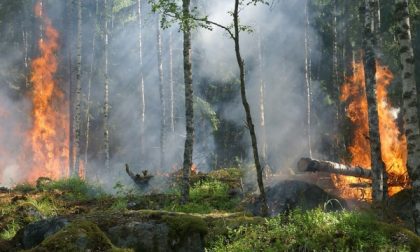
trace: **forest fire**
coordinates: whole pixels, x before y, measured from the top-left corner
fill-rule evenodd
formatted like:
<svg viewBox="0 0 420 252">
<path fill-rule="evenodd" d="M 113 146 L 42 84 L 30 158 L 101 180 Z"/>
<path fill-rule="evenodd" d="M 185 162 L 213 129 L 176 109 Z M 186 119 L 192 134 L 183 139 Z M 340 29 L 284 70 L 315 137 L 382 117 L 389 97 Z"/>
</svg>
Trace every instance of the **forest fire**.
<svg viewBox="0 0 420 252">
<path fill-rule="evenodd" d="M 393 79 L 393 75 L 388 68 L 383 66 L 378 61 L 376 74 L 377 84 L 377 102 L 378 106 L 380 135 L 382 158 L 388 174 L 388 183 L 389 187 L 388 192 L 390 196 L 400 191 L 408 185 L 408 178 L 406 168 L 407 143 L 404 135 L 400 133 L 396 120 L 397 110 L 392 107 L 388 99 L 388 93 L 387 89 Z M 347 103 L 347 116 L 352 123 L 354 129 L 352 142 L 348 150 L 351 155 L 351 165 L 365 167 L 370 167 L 370 146 L 368 136 L 368 107 L 365 90 L 364 65 L 360 62 L 355 62 L 353 65 L 354 74 L 348 78 L 342 87 L 340 99 Z M 354 189 L 349 185 L 353 184 L 368 183 L 370 180 L 353 177 L 336 175 L 332 175 L 335 185 L 340 191 L 342 196 L 346 198 L 371 199 L 371 191 L 370 187 Z"/>
<path fill-rule="evenodd" d="M 38 177 L 43 176 L 55 179 L 68 175 L 69 143 L 68 113 L 66 112 L 67 102 L 63 92 L 62 92 L 54 79 L 54 75 L 57 69 L 57 62 L 56 53 L 59 47 L 58 40 L 59 36 L 58 32 L 53 26 L 51 20 L 47 17 L 43 11 L 42 1 L 38 1 L 35 6 L 35 15 L 40 19 L 42 26 L 41 37 L 38 43 L 39 46 L 40 56 L 32 61 L 31 65 L 32 71 L 31 76 L 32 90 L 31 94 L 32 104 L 32 118 L 33 124 L 28 133 L 27 142 L 25 148 L 31 155 L 32 161 L 28 161 L 28 157 L 23 157 L 22 161 L 26 171 L 26 179 L 30 182 L 35 181 Z"/>
</svg>

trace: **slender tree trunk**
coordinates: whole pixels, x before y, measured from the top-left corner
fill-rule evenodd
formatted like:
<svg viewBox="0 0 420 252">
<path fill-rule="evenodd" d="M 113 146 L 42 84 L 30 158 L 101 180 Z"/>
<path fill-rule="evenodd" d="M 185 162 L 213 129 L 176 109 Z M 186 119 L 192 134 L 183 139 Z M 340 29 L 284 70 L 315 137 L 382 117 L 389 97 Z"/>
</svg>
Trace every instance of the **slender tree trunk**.
<svg viewBox="0 0 420 252">
<path fill-rule="evenodd" d="M 74 162 L 74 150 L 73 146 L 74 138 L 74 131 L 73 126 L 74 128 L 73 117 L 74 108 L 73 99 L 73 58 L 73 51 L 72 49 L 73 45 L 72 41 L 73 37 L 73 23 L 72 16 L 73 9 L 71 0 L 66 3 L 67 14 L 66 19 L 67 17 L 67 28 L 68 32 L 66 33 L 67 51 L 68 68 L 67 69 L 68 80 L 69 84 L 68 85 L 69 117 L 69 170 L 69 174 L 65 174 L 65 176 L 69 176 L 69 175 L 73 174 Z"/>
<path fill-rule="evenodd" d="M 194 139 L 194 121 L 193 98 L 193 90 L 192 67 L 192 61 L 191 54 L 192 50 L 191 41 L 191 28 L 189 23 L 187 22 L 182 29 L 184 38 L 183 45 L 184 76 L 185 90 L 185 100 L 186 122 L 186 136 L 184 150 L 183 171 L 181 195 L 181 203 L 184 204 L 188 202 L 189 198 L 189 185 L 190 175 L 192 164 L 193 151 Z M 190 14 L 190 0 L 182 0 L 183 16 L 184 19 L 189 18 Z"/>
<path fill-rule="evenodd" d="M 247 127 L 248 127 L 251 139 L 256 170 L 257 174 L 257 178 L 258 186 L 260 191 L 260 195 L 262 202 L 262 215 L 267 217 L 268 213 L 268 208 L 265 191 L 263 179 L 263 173 L 259 157 L 257 141 L 254 124 L 253 124 L 250 107 L 246 96 L 245 73 L 244 62 L 240 50 L 240 43 L 239 10 L 239 6 L 240 0 L 235 0 L 235 5 L 233 14 L 234 28 L 234 37 L 235 49 L 236 57 L 240 73 L 240 86 L 242 103 L 245 111 L 246 117 Z"/>
<path fill-rule="evenodd" d="M 175 126 L 174 107 L 175 102 L 174 99 L 174 88 L 173 69 L 173 47 L 172 42 L 173 44 L 172 37 L 172 31 L 170 31 L 169 34 L 169 71 L 170 79 L 169 77 L 170 91 L 170 128 L 172 133 L 176 132 L 175 131 Z"/>
<path fill-rule="evenodd" d="M 413 216 L 416 234 L 420 234 L 420 138 L 418 114 L 417 103 L 418 105 L 415 77 L 415 59 L 412 45 L 411 36 L 409 15 L 408 0 L 396 0 L 396 11 L 395 16 L 398 21 L 397 34 L 399 42 L 400 50 L 399 50 L 402 69 L 403 101 L 403 116 L 405 133 L 407 140 L 408 151 L 407 164 L 407 169 L 411 180 L 412 190 Z"/>
<path fill-rule="evenodd" d="M 164 81 L 163 74 L 162 51 L 162 40 L 160 24 L 160 15 L 158 15 L 157 20 L 157 50 L 158 64 L 159 86 L 160 105 L 161 115 L 160 141 L 160 169 L 163 169 L 165 165 L 165 156 L 166 124 L 166 107 L 165 96 Z"/>
<path fill-rule="evenodd" d="M 260 91 L 259 96 L 260 94 L 259 101 L 260 117 L 261 139 L 261 157 L 263 161 L 264 172 L 266 176 L 267 177 L 271 171 L 269 171 L 269 166 L 267 162 L 267 142 L 265 122 L 265 84 L 263 71 L 264 67 L 263 55 L 261 41 L 261 37 L 259 32 L 258 35 L 258 43 L 257 41 L 258 49 L 258 53 L 259 75 L 259 81 Z"/>
<path fill-rule="evenodd" d="M 28 36 L 28 32 L 24 22 L 23 21 L 22 28 L 22 38 L 24 54 L 23 62 L 25 71 L 25 87 L 28 88 L 30 84 L 29 77 L 29 61 Z"/>
<path fill-rule="evenodd" d="M 364 59 L 365 78 L 366 86 L 366 92 L 368 104 L 369 132 L 371 159 L 371 167 L 373 175 L 372 180 L 372 197 L 374 202 L 381 202 L 385 199 L 387 194 L 386 187 L 386 176 L 385 167 L 381 157 L 381 150 L 379 130 L 379 125 L 376 90 L 377 86 L 376 79 L 376 64 L 375 53 L 376 41 L 374 27 L 374 17 L 373 13 L 374 9 L 375 0 L 365 0 L 365 16 L 364 39 L 364 50 L 365 48 Z"/>
<path fill-rule="evenodd" d="M 84 161 L 85 167 L 85 171 L 89 170 L 88 169 L 88 152 L 89 148 L 90 126 L 90 114 L 91 92 L 91 86 L 94 73 L 94 65 L 96 52 L 96 34 L 97 18 L 99 10 L 99 4 L 98 0 L 94 1 L 96 2 L 95 13 L 94 32 L 92 36 L 92 51 L 90 68 L 90 72 L 88 84 L 87 98 L 85 115 L 86 121 L 85 145 Z"/>
<path fill-rule="evenodd" d="M 380 0 L 374 0 L 374 6 L 373 4 L 374 9 L 373 11 L 374 25 L 374 29 L 378 47 L 381 48 L 382 46 L 382 40 L 380 35 L 381 23 L 381 17 L 380 4 Z M 377 53 L 377 57 L 379 57 L 382 55 L 378 54 Z"/>
<path fill-rule="evenodd" d="M 310 57 L 309 34 L 309 21 L 308 8 L 309 0 L 307 0 L 305 6 L 305 40 L 304 38 L 305 46 L 305 77 L 307 96 L 307 134 L 308 154 L 312 159 L 312 151 L 311 126 L 311 98 L 312 100 L 311 93 L 311 64 Z"/>
<path fill-rule="evenodd" d="M 145 101 L 145 90 L 144 83 L 143 60 L 143 45 L 142 30 L 143 32 L 142 23 L 142 9 L 141 0 L 138 0 L 138 7 L 137 11 L 138 27 L 139 31 L 138 32 L 138 40 L 139 52 L 138 50 L 139 56 L 139 86 L 140 108 L 139 107 L 140 114 L 140 150 L 140 154 L 141 158 L 144 158 L 144 143 L 145 117 L 145 110 L 146 106 Z"/>
<path fill-rule="evenodd" d="M 332 77 L 333 85 L 336 89 L 337 94 L 336 99 L 336 109 L 335 113 L 336 113 L 335 117 L 336 123 L 336 133 L 337 135 L 335 141 L 335 146 L 334 155 L 337 160 L 339 159 L 338 154 L 339 156 L 339 135 L 338 137 L 341 120 L 340 111 L 340 101 L 341 85 L 339 84 L 338 75 L 338 43 L 337 20 L 337 0 L 333 0 L 333 25 L 332 23 L 333 29 L 333 51 L 332 60 L 333 64 L 332 69 Z"/>
<path fill-rule="evenodd" d="M 110 171 L 110 158 L 109 135 L 109 72 L 108 68 L 109 46 L 109 42 L 108 19 L 109 11 L 108 7 L 107 0 L 104 0 L 104 7 L 105 11 L 104 15 L 104 28 L 105 36 L 104 55 L 105 59 L 104 76 L 105 81 L 104 82 L 104 96 L 103 115 L 104 139 L 104 143 L 105 163 L 105 167 L 106 171 Z"/>
<path fill-rule="evenodd" d="M 81 0 L 77 0 L 77 52 L 76 75 L 76 94 L 75 99 L 74 128 L 74 161 L 75 159 L 73 170 L 73 176 L 79 176 L 80 154 L 80 141 L 81 115 L 81 75 L 82 53 L 82 7 Z"/>
</svg>

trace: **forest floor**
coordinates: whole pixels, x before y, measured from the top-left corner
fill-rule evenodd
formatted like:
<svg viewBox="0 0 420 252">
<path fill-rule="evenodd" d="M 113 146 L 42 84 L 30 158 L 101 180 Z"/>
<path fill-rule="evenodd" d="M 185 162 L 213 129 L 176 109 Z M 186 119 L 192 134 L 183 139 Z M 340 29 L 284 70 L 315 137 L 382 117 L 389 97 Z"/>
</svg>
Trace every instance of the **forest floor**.
<svg viewBox="0 0 420 252">
<path fill-rule="evenodd" d="M 378 217 L 377 210 L 357 210 L 327 211 L 322 206 L 309 210 L 294 209 L 273 217 L 265 218 L 251 215 L 249 205 L 253 196 L 242 193 L 241 172 L 237 169 L 222 169 L 203 176 L 194 176 L 190 193 L 190 202 L 184 206 L 179 205 L 179 194 L 177 190 L 161 194 L 145 194 L 138 191 L 126 190 L 124 185 L 117 183 L 114 187 L 116 193 L 112 195 L 104 192 L 100 187 L 75 178 L 53 181 L 40 179 L 36 185 L 21 184 L 11 189 L 0 187 L 0 251 L 189 251 L 420 251 L 420 238 L 390 218 Z M 178 183 L 175 177 L 174 186 Z"/>
</svg>

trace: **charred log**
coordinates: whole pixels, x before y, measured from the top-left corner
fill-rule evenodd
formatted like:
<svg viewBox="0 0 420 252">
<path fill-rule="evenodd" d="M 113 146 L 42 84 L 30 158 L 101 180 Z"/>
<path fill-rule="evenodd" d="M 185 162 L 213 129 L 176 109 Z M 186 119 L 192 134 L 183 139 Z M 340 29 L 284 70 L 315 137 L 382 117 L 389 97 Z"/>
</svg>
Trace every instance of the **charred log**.
<svg viewBox="0 0 420 252">
<path fill-rule="evenodd" d="M 154 177 L 153 175 L 149 175 L 147 170 L 142 171 L 142 175 L 138 174 L 134 174 L 134 173 L 130 171 L 128 164 L 125 164 L 125 168 L 127 173 L 130 177 L 135 183 L 136 185 L 140 187 L 140 189 L 145 189 L 149 184 L 150 180 Z"/>
<path fill-rule="evenodd" d="M 364 168 L 356 166 L 355 167 L 347 165 L 328 161 L 324 161 L 307 158 L 302 158 L 298 161 L 297 168 L 298 172 L 322 172 L 338 174 L 349 176 L 372 179 L 372 174 L 371 170 Z"/>
</svg>

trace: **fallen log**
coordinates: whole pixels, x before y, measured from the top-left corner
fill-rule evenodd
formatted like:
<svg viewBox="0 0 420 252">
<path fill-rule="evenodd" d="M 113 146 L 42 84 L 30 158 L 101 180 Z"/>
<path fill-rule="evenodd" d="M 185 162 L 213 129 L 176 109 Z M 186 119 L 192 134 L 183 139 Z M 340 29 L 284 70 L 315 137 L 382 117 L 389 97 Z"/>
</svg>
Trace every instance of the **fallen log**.
<svg viewBox="0 0 420 252">
<path fill-rule="evenodd" d="M 357 166 L 355 167 L 343 164 L 331 162 L 332 161 L 325 161 L 317 160 L 309 158 L 301 158 L 297 164 L 297 171 L 302 172 L 322 172 L 338 174 L 343 175 L 356 177 L 363 178 L 367 178 L 372 179 L 372 174 L 371 170 Z"/>
<path fill-rule="evenodd" d="M 349 186 L 351 188 L 370 188 L 372 187 L 372 183 L 366 182 L 361 182 L 357 183 L 350 183 Z M 401 187 L 406 188 L 408 186 L 407 182 L 391 182 L 387 184 L 389 188 L 394 187 Z"/>
</svg>

